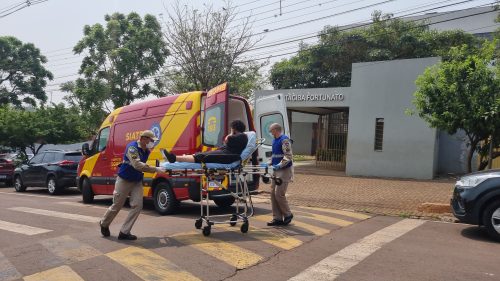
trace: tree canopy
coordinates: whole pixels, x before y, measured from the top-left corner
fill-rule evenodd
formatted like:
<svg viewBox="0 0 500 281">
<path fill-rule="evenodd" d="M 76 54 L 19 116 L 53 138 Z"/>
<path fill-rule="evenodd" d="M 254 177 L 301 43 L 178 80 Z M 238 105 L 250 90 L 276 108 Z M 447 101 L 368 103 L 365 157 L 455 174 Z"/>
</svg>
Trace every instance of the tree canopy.
<svg viewBox="0 0 500 281">
<path fill-rule="evenodd" d="M 84 125 L 83 121 L 73 108 L 67 108 L 61 104 L 50 107 L 42 107 L 33 111 L 14 108 L 7 106 L 0 107 L 0 146 L 6 146 L 17 150 L 23 153 L 28 147 L 35 155 L 43 145 L 49 143 L 58 144 L 84 141 L 88 135 L 82 129 Z"/>
<path fill-rule="evenodd" d="M 250 96 L 252 90 L 259 89 L 264 82 L 259 71 L 263 64 L 252 61 L 247 61 L 242 57 L 260 40 L 251 33 L 250 18 L 245 18 L 240 21 L 236 20 L 237 13 L 229 2 L 221 11 L 215 11 L 211 5 L 205 5 L 205 9 L 201 11 L 190 7 L 181 6 L 177 2 L 169 12 L 164 26 L 165 32 L 165 38 L 172 53 L 171 60 L 172 64 L 165 70 L 164 89 L 170 94 L 194 90 L 209 89 L 228 80 L 232 92 L 246 97 Z"/>
<path fill-rule="evenodd" d="M 77 54 L 86 54 L 79 70 L 85 79 L 74 83 L 73 87 L 68 87 L 64 89 L 77 92 L 77 100 L 83 97 L 82 92 L 90 91 L 94 86 L 99 85 L 101 91 L 98 95 L 105 95 L 97 100 L 98 104 L 103 100 L 110 101 L 117 107 L 128 105 L 136 99 L 143 98 L 151 94 L 160 95 L 151 84 L 155 81 L 153 77 L 163 65 L 166 58 L 169 54 L 162 36 L 161 27 L 156 18 L 151 15 L 145 15 L 143 20 L 137 13 L 133 12 L 127 15 L 116 13 L 105 16 L 106 26 L 100 24 L 88 25 L 84 26 L 84 36 L 76 45 L 73 50 Z"/>
<path fill-rule="evenodd" d="M 41 55 L 40 50 L 30 43 L 24 43 L 13 37 L 8 36 L 6 37 L 0 37 L 0 106 L 10 104 L 19 107 L 26 105 L 37 106 L 37 101 L 44 103 L 48 99 L 44 88 L 47 84 L 47 80 L 53 80 L 53 74 L 44 68 L 43 64 L 47 62 L 45 56 Z"/>
<path fill-rule="evenodd" d="M 446 60 L 446 54 L 450 47 L 465 44 L 473 49 L 480 43 L 473 35 L 460 31 L 450 31 L 440 32 L 431 30 L 424 24 L 394 18 L 390 15 L 383 15 L 379 12 L 374 12 L 372 23 L 365 27 L 359 27 L 342 30 L 338 27 L 327 27 L 318 35 L 319 43 L 312 45 L 301 44 L 298 54 L 291 58 L 283 60 L 273 65 L 270 75 L 270 81 L 275 89 L 311 88 L 332 87 L 345 87 L 350 86 L 352 63 L 437 56 L 443 56 Z"/>
<path fill-rule="evenodd" d="M 491 66 L 491 62 L 494 61 L 494 55 L 497 42 L 493 42 L 484 42 L 482 48 L 477 51 L 471 51 L 468 45 L 451 48 L 447 60 L 426 69 L 424 73 L 416 80 L 417 89 L 414 102 L 420 117 L 430 124 L 430 126 L 453 134 L 462 129 L 467 136 L 469 144 L 469 151 L 467 160 L 468 172 L 472 171 L 473 152 L 479 152 L 483 156 L 487 155 L 492 134 L 497 133 L 496 140 L 500 135 L 500 130 L 495 130 L 500 127 L 500 81 L 497 69 Z M 479 167 L 485 169 L 487 161 L 482 157 L 483 162 Z M 493 158 L 500 154 L 496 153 Z"/>
</svg>

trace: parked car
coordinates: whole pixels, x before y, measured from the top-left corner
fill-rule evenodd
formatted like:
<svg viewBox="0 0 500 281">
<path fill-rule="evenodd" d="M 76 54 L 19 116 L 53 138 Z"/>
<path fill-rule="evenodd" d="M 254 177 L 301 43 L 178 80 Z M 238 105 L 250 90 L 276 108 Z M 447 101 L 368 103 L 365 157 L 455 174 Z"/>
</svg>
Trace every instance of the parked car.
<svg viewBox="0 0 500 281">
<path fill-rule="evenodd" d="M 21 192 L 25 191 L 27 187 L 47 187 L 50 194 L 56 194 L 68 187 L 76 186 L 76 174 L 78 163 L 82 157 L 81 152 L 75 151 L 48 150 L 39 153 L 33 157 L 26 163 L 15 169 L 14 174 L 14 187 L 17 192 Z"/>
<path fill-rule="evenodd" d="M 500 242 L 500 170 L 487 170 L 466 175 L 460 178 L 456 183 L 451 201 L 451 205 L 455 216 L 462 222 L 477 225 L 483 225 L 486 229 L 489 235 Z"/>
<path fill-rule="evenodd" d="M 13 176 L 15 168 L 15 156 L 14 154 L 10 154 L 6 153 L 8 154 L 0 154 L 0 182 L 4 182 L 6 186 L 12 186 L 13 182 Z"/>
</svg>

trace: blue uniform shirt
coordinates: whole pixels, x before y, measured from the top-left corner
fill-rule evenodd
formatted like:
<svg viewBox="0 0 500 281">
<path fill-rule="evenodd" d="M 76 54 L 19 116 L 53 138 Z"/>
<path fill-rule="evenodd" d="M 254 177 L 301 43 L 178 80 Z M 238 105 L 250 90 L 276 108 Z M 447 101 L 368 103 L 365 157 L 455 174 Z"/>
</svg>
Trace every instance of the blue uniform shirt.
<svg viewBox="0 0 500 281">
<path fill-rule="evenodd" d="M 123 157 L 123 161 L 119 168 L 118 175 L 122 178 L 126 180 L 135 182 L 139 182 L 143 180 L 143 172 L 137 170 L 130 164 L 130 160 L 127 155 L 129 155 L 135 159 L 135 156 L 139 158 L 141 162 L 146 163 L 150 153 L 148 149 L 144 150 L 140 147 L 138 141 L 134 141 L 129 143 L 126 147 L 125 152 Z"/>
<path fill-rule="evenodd" d="M 283 140 L 288 139 L 289 139 L 287 135 L 282 135 L 279 137 L 274 139 L 272 145 L 272 165 L 276 165 L 280 163 L 284 157 L 283 144 Z M 287 168 L 292 166 L 292 162 L 288 162 L 285 166 L 280 168 Z"/>
</svg>

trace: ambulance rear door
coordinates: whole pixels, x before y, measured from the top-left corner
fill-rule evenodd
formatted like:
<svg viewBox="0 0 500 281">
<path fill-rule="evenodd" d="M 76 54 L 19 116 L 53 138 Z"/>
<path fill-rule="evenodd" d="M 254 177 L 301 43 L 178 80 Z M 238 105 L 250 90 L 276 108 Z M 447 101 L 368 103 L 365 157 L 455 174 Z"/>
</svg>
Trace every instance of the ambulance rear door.
<svg viewBox="0 0 500 281">
<path fill-rule="evenodd" d="M 202 130 L 202 144 L 209 147 L 219 147 L 223 145 L 224 138 L 228 131 L 228 109 L 229 91 L 228 84 L 224 83 L 209 90 L 205 99 Z"/>
<path fill-rule="evenodd" d="M 258 138 L 264 138 L 265 140 L 263 144 L 259 149 L 259 161 L 266 163 L 270 161 L 272 150 L 273 137 L 269 131 L 270 124 L 277 123 L 283 127 L 283 134 L 290 135 L 285 99 L 283 94 L 274 94 L 272 95 L 261 96 L 256 98 L 254 108 L 254 125 L 255 123 Z"/>
</svg>

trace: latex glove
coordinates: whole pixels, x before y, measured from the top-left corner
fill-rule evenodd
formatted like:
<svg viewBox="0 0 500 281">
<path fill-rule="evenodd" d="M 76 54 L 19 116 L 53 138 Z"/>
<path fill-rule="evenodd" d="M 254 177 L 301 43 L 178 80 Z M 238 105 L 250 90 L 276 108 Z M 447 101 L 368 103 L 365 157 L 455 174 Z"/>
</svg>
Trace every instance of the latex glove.
<svg viewBox="0 0 500 281">
<path fill-rule="evenodd" d="M 165 173 L 166 171 L 167 170 L 163 167 L 156 167 L 156 172 L 159 173 Z"/>
<path fill-rule="evenodd" d="M 273 164 L 273 169 L 275 170 L 279 170 L 281 168 L 279 164 L 275 164 L 274 166 Z"/>
</svg>

